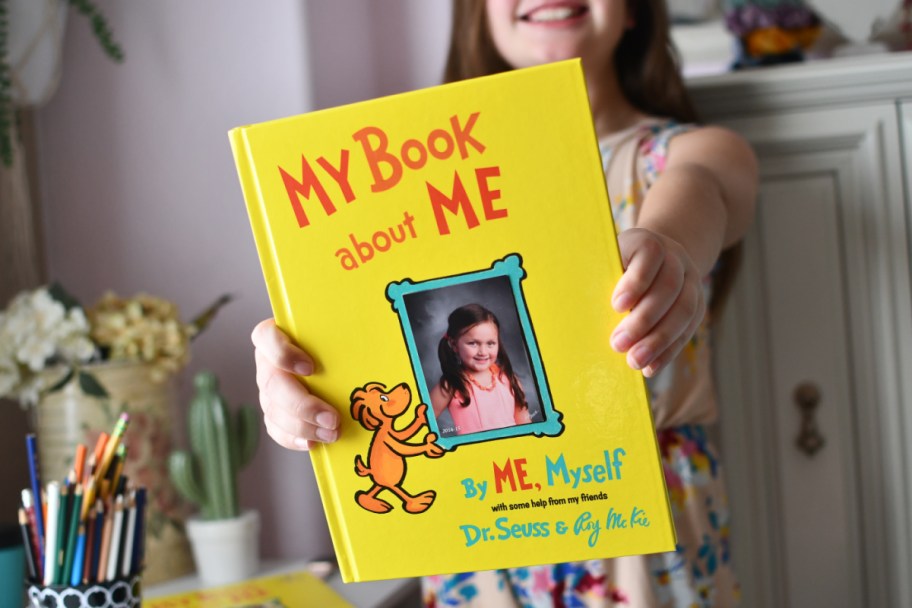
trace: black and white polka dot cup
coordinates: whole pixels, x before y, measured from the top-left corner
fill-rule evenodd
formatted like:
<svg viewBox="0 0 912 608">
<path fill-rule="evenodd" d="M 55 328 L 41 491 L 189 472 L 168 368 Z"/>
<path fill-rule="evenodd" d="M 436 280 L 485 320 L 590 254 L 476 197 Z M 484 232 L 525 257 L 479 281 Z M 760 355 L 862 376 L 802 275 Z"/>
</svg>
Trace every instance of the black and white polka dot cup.
<svg viewBox="0 0 912 608">
<path fill-rule="evenodd" d="M 54 585 L 48 586 L 29 584 L 27 593 L 28 599 L 28 608 L 138 608 L 141 604 L 141 582 L 140 575 L 124 579 L 117 579 L 112 581 L 75 586 Z"/>
</svg>

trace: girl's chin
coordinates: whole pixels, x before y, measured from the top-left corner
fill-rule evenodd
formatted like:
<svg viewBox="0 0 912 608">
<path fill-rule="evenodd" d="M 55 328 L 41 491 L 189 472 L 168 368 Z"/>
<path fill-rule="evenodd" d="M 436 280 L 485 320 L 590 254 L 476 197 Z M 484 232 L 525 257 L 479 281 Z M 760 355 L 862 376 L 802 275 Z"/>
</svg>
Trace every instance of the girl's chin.
<svg viewBox="0 0 912 608">
<path fill-rule="evenodd" d="M 547 48 L 540 49 L 535 55 L 526 59 L 524 67 L 530 67 L 550 63 L 578 58 L 582 56 L 582 50 L 576 45 L 560 45 Z"/>
</svg>

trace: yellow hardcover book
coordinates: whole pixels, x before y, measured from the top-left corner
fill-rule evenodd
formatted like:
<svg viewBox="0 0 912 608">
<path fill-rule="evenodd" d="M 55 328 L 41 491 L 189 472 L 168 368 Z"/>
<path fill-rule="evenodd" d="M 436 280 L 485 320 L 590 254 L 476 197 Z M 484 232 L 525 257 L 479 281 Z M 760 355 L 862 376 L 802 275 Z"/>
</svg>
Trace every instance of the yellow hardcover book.
<svg viewBox="0 0 912 608">
<path fill-rule="evenodd" d="M 311 457 L 344 581 L 356 581 L 501 568 L 674 550 L 675 537 L 644 380 L 609 345 L 609 335 L 621 317 L 610 305 L 612 289 L 623 272 L 581 66 L 573 60 L 460 82 L 234 129 L 230 137 L 276 323 L 315 357 L 317 367 L 307 386 L 342 413 L 341 440 L 312 450 Z"/>
<path fill-rule="evenodd" d="M 314 607 L 329 608 L 350 608 L 351 604 L 338 595 L 331 587 L 309 572 L 302 571 L 260 577 L 237 583 L 143 600 L 143 605 L 147 608 L 284 608 Z"/>
</svg>

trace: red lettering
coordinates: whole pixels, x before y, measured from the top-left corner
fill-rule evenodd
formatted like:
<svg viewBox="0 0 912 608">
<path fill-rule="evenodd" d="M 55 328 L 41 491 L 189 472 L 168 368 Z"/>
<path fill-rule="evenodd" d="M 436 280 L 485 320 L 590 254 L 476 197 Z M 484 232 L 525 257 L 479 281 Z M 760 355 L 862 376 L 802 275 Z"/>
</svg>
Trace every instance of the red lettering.
<svg viewBox="0 0 912 608">
<path fill-rule="evenodd" d="M 458 115 L 451 116 L 450 121 L 456 143 L 459 148 L 461 157 L 464 159 L 468 157 L 468 150 L 467 145 L 471 145 L 480 154 L 484 152 L 485 146 L 471 136 L 471 131 L 475 124 L 479 116 L 479 111 L 470 115 L 465 127 L 460 127 Z"/>
<path fill-rule="evenodd" d="M 401 155 L 403 163 L 412 170 L 416 170 L 421 168 L 426 164 L 427 158 L 427 151 L 420 141 L 415 139 L 405 140 L 401 148 Z M 409 150 L 415 150 L 418 158 L 412 159 Z"/>
<path fill-rule="evenodd" d="M 532 484 L 526 482 L 527 473 L 525 469 L 526 459 L 522 458 L 523 459 L 515 459 L 514 462 L 517 473 L 517 478 L 521 489 L 525 490 L 529 490 L 533 488 Z"/>
<path fill-rule="evenodd" d="M 348 179 L 349 157 L 349 150 L 341 149 L 339 169 L 335 168 L 326 160 L 321 156 L 317 162 L 334 180 L 337 184 L 342 192 L 346 202 L 349 203 L 353 201 L 355 197 Z"/>
<path fill-rule="evenodd" d="M 479 221 L 470 202 L 465 189 L 457 172 L 454 172 L 453 196 L 448 197 L 429 183 L 426 183 L 439 234 L 444 235 L 450 234 L 450 230 L 444 211 L 445 209 L 454 215 L 458 215 L 461 208 L 465 216 L 467 227 L 471 229 L 479 226 Z"/>
<path fill-rule="evenodd" d="M 492 206 L 493 201 L 501 198 L 501 191 L 489 188 L 488 179 L 491 177 L 500 177 L 500 171 L 499 167 L 476 168 L 475 172 L 485 218 L 489 220 L 507 217 L 508 213 L 507 209 L 496 209 Z"/>
<path fill-rule="evenodd" d="M 387 151 L 389 142 L 386 133 L 377 127 L 368 126 L 353 134 L 353 139 L 361 144 L 374 181 L 371 187 L 371 192 L 380 192 L 391 188 L 397 184 L 401 178 L 403 170 L 400 162 L 395 156 Z M 384 177 L 381 164 L 387 165 L 389 169 L 389 177 Z M 376 145 L 372 145 L 371 138 L 375 139 Z"/>
<path fill-rule="evenodd" d="M 386 252 L 391 247 L 392 243 L 389 236 L 384 232 L 378 231 L 373 235 L 372 242 L 375 250 L 382 252 Z"/>
<path fill-rule="evenodd" d="M 503 486 L 505 482 L 509 483 L 511 491 L 517 491 L 517 480 L 519 489 L 524 490 L 530 490 L 534 488 L 533 484 L 525 482 L 528 474 L 525 469 L 526 463 L 526 458 L 512 460 L 508 458 L 503 468 L 499 467 L 496 463 L 492 463 L 494 472 L 495 492 L 499 494 L 503 492 Z M 514 468 L 515 467 L 516 474 L 514 477 Z"/>
<path fill-rule="evenodd" d="M 304 227 L 310 224 L 301 202 L 300 197 L 310 200 L 311 191 L 315 192 L 327 216 L 331 215 L 337 211 L 335 207 L 306 158 L 302 154 L 302 179 L 298 181 L 281 167 L 278 168 L 283 181 L 299 227 Z"/>
<path fill-rule="evenodd" d="M 428 136 L 428 147 L 431 153 L 434 157 L 442 160 L 448 158 L 453 153 L 454 147 L 454 141 L 447 131 L 440 129 L 433 129 Z M 438 149 L 437 145 L 434 143 L 438 141 L 442 141 L 443 147 Z"/>
<path fill-rule="evenodd" d="M 354 234 L 352 232 L 349 236 L 352 243 L 362 263 L 366 262 L 373 258 L 374 254 L 373 249 L 369 243 L 358 241 Z"/>
<path fill-rule="evenodd" d="M 492 463 L 494 471 L 495 493 L 502 493 L 502 487 L 504 482 L 509 481 L 512 492 L 516 490 L 516 483 L 514 477 L 512 463 L 508 458 L 503 468 L 498 467 L 497 463 Z"/>
</svg>

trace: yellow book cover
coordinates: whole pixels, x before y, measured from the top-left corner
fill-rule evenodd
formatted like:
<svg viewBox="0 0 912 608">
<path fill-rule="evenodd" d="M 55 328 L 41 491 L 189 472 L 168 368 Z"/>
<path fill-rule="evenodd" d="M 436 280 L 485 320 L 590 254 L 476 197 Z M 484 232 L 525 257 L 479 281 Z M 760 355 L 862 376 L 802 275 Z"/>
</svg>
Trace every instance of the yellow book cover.
<svg viewBox="0 0 912 608">
<path fill-rule="evenodd" d="M 143 600 L 143 605 L 147 608 L 298 608 L 304 606 L 327 608 L 348 608 L 352 605 L 346 601 L 325 583 L 309 572 L 302 571 L 260 577 L 237 583 Z"/>
<path fill-rule="evenodd" d="M 675 537 L 644 380 L 608 343 L 620 316 L 610 305 L 611 293 L 623 270 L 580 62 L 572 60 L 470 80 L 234 129 L 229 134 L 276 323 L 316 358 L 317 368 L 307 386 L 342 412 L 341 440 L 312 450 L 311 457 L 344 581 L 355 581 L 480 570 L 674 550 Z"/>
</svg>

